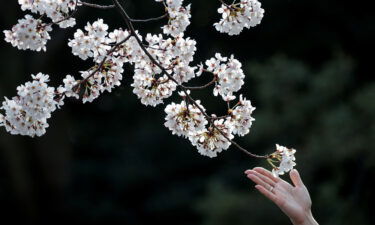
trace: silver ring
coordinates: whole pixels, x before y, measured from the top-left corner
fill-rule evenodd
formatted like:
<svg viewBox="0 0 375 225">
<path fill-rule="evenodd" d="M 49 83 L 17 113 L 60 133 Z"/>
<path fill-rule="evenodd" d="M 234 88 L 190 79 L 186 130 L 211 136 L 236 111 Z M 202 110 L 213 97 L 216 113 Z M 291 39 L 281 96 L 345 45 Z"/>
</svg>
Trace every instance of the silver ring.
<svg viewBox="0 0 375 225">
<path fill-rule="evenodd" d="M 274 187 L 271 186 L 270 190 L 268 191 L 272 192 L 274 188 Z"/>
</svg>

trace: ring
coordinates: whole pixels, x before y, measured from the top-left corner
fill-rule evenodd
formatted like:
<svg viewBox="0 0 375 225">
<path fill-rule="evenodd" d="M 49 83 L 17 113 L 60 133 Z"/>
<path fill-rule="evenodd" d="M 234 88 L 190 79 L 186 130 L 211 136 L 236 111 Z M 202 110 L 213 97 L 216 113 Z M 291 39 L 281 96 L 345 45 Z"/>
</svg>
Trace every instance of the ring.
<svg viewBox="0 0 375 225">
<path fill-rule="evenodd" d="M 268 191 L 272 192 L 274 188 L 274 187 L 271 186 L 270 190 Z"/>
</svg>

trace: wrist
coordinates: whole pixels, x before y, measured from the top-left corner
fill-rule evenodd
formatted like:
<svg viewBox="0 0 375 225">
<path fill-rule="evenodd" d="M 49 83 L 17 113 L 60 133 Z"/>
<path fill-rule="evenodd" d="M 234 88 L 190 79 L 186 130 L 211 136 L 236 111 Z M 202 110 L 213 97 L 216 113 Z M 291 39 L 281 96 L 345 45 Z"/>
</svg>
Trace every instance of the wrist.
<svg viewBox="0 0 375 225">
<path fill-rule="evenodd" d="M 298 220 L 291 219 L 292 223 L 295 225 L 319 225 L 314 218 L 312 214 L 311 210 L 310 210 L 306 212 L 304 217 Z"/>
</svg>

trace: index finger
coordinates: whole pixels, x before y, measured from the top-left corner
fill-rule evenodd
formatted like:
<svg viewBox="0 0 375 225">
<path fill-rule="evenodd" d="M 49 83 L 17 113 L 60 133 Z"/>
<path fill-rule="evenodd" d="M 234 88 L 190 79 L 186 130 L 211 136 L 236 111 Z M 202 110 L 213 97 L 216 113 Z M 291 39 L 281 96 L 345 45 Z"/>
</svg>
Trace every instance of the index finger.
<svg viewBox="0 0 375 225">
<path fill-rule="evenodd" d="M 254 170 L 259 173 L 264 175 L 265 176 L 269 178 L 275 182 L 276 182 L 276 183 L 280 181 L 281 179 L 277 177 L 274 177 L 271 172 L 261 167 L 256 167 L 252 170 Z"/>
</svg>

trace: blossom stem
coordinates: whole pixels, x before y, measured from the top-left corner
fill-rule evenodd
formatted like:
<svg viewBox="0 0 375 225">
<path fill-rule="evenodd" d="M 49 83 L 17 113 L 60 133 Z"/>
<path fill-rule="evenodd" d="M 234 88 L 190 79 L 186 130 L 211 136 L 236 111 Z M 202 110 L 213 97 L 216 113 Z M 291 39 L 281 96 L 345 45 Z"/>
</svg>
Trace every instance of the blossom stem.
<svg viewBox="0 0 375 225">
<path fill-rule="evenodd" d="M 168 16 L 168 14 L 166 13 L 163 15 L 158 17 L 145 19 L 130 19 L 131 22 L 145 22 L 156 21 L 164 18 Z"/>
<path fill-rule="evenodd" d="M 192 87 L 186 86 L 182 86 L 186 89 L 193 90 L 197 90 L 206 88 L 213 84 L 217 81 L 217 79 L 215 76 L 213 80 L 212 80 L 208 83 L 202 86 Z"/>
<path fill-rule="evenodd" d="M 115 5 L 102 5 L 85 2 L 81 1 L 78 3 L 80 3 L 84 6 L 95 8 L 100 9 L 110 9 L 115 8 Z"/>
</svg>

